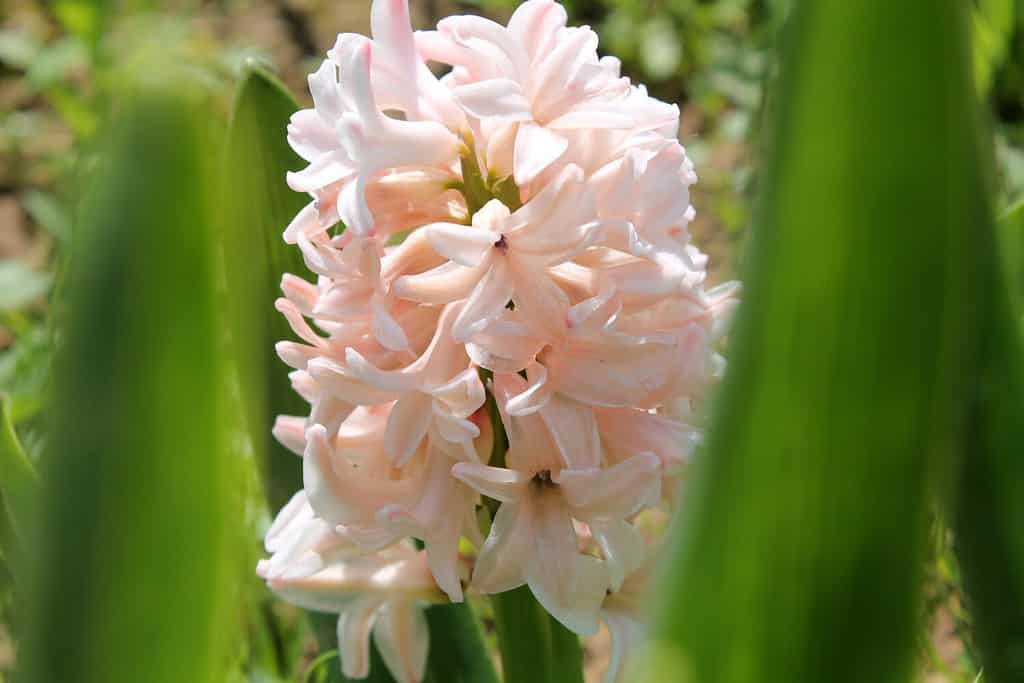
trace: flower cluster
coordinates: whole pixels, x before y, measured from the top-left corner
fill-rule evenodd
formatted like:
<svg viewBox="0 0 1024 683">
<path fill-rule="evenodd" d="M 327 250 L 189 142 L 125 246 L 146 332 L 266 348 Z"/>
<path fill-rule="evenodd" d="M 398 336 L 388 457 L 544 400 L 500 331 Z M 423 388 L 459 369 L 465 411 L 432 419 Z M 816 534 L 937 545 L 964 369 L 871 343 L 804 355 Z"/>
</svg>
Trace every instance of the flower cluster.
<svg viewBox="0 0 1024 683">
<path fill-rule="evenodd" d="M 431 602 L 462 601 L 466 588 L 487 595 L 526 585 L 550 614 L 579 635 L 592 635 L 604 620 L 613 634 L 612 680 L 639 627 L 635 607 L 651 552 L 637 516 L 672 505 L 670 479 L 678 477 L 700 435 L 691 407 L 702 398 L 723 364 L 712 348 L 733 302 L 733 285 L 703 288 L 706 259 L 690 242 L 692 165 L 677 140 L 678 111 L 621 76 L 618 60 L 597 56 L 597 35 L 587 27 L 567 27 L 564 8 L 551 0 L 527 0 L 504 26 L 477 16 L 450 16 L 431 31 L 412 32 L 406 0 L 373 0 L 371 38 L 343 33 L 309 81 L 315 107 L 294 114 L 287 139 L 309 166 L 288 176 L 289 186 L 313 198 L 284 231 L 284 239 L 300 249 L 316 283 L 285 275 L 277 306 L 302 341 L 277 345 L 297 392 L 311 404 L 309 416 L 280 416 L 274 436 L 302 457 L 304 488 L 279 515 L 265 542 L 272 555 L 257 571 L 284 598 L 309 608 L 338 612 L 343 667 L 350 677 L 366 676 L 370 629 L 393 675 L 401 682 L 421 681 L 426 659 L 426 625 L 420 609 Z M 481 510 L 495 511 L 488 529 L 480 529 Z M 451 67 L 439 79 L 427 62 Z"/>
</svg>

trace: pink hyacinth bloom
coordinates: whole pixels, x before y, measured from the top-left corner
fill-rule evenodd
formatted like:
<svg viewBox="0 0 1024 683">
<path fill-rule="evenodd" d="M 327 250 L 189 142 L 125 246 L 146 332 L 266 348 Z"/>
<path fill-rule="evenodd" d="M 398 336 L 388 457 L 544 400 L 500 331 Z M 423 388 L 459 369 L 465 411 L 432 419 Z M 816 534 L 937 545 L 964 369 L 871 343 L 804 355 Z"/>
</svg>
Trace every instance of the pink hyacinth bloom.
<svg viewBox="0 0 1024 683">
<path fill-rule="evenodd" d="M 480 17 L 447 17 L 434 30 L 413 32 L 406 0 L 372 0 L 370 38 L 342 33 L 309 82 L 314 104 L 291 117 L 288 142 L 309 165 L 288 175 L 287 183 L 311 199 L 284 230 L 284 240 L 300 250 L 309 273 L 285 275 L 277 306 L 297 337 L 276 345 L 296 391 L 309 405 L 308 414 L 278 417 L 274 437 L 300 457 L 305 488 L 282 511 L 266 538 L 270 556 L 258 569 L 276 592 L 302 606 L 341 612 L 341 660 L 350 676 L 366 675 L 366 636 L 372 622 L 387 665 L 401 682 L 422 680 L 426 645 L 420 605 L 434 601 L 462 601 L 467 590 L 491 594 L 526 584 L 543 607 L 575 633 L 592 635 L 603 620 L 614 634 L 609 682 L 643 627 L 634 600 L 652 559 L 639 529 L 645 516 L 667 515 L 701 433 L 700 406 L 725 366 L 717 349 L 737 296 L 734 283 L 705 288 L 707 258 L 691 242 L 693 166 L 676 138 L 679 112 L 621 75 L 617 59 L 598 56 L 596 32 L 567 25 L 566 11 L 554 0 L 527 0 L 504 26 Z M 478 524 L 485 513 L 494 515 L 485 540 Z M 485 406 L 493 400 L 502 419 L 492 422 Z M 491 453 L 505 430 L 509 451 Z M 438 78 L 426 63 L 451 67 Z"/>
</svg>

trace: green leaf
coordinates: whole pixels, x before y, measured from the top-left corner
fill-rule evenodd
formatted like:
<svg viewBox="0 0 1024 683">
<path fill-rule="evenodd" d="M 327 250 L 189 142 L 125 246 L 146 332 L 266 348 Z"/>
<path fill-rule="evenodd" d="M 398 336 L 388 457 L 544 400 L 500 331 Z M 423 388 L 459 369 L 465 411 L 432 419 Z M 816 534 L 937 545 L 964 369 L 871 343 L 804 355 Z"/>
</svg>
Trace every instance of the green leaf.
<svg viewBox="0 0 1024 683">
<path fill-rule="evenodd" d="M 287 368 L 277 357 L 273 347 L 279 341 L 295 339 L 284 317 L 274 310 L 273 301 L 280 296 L 281 275 L 288 273 L 310 278 L 298 248 L 282 241 L 283 230 L 310 197 L 291 191 L 284 182 L 287 171 L 300 169 L 304 163 L 288 146 L 285 133 L 289 118 L 299 107 L 283 85 L 252 60 L 244 68 L 235 98 L 228 135 L 222 177 L 226 211 L 222 252 L 223 265 L 230 290 L 252 292 L 247 298 L 236 297 L 230 312 L 235 337 L 253 340 L 248 356 L 239 358 L 242 376 L 251 379 L 247 411 L 258 454 L 267 461 L 267 482 L 271 507 L 277 511 L 302 485 L 300 460 L 271 437 L 270 429 L 277 414 L 299 415 L 308 412 L 308 405 L 291 389 Z"/>
<path fill-rule="evenodd" d="M 243 447 L 229 395 L 232 382 L 230 355 L 221 341 L 223 298 L 214 269 L 213 171 L 209 151 L 215 139 L 208 102 L 166 64 L 159 85 L 141 86 L 121 97 L 85 199 L 69 281 L 69 316 L 60 334 L 64 342 L 57 365 L 51 430 L 40 466 L 43 488 L 40 521 L 31 537 L 30 598 L 26 608 L 21 680 L 36 683 L 73 680 L 79 683 L 221 683 L 239 634 L 232 628 L 236 598 L 239 526 L 244 513 L 238 490 Z"/>
<path fill-rule="evenodd" d="M 0 393 L 0 500 L 6 509 L 7 516 L 17 536 L 23 540 L 27 537 L 26 526 L 33 515 L 38 495 L 39 482 L 33 465 L 24 451 L 17 436 L 11 416 L 10 403 L 6 396 Z"/>
<path fill-rule="evenodd" d="M 999 251 L 1002 258 L 1002 266 L 1013 314 L 1024 326 L 1024 199 L 1007 210 L 1000 218 L 997 227 L 999 235 Z"/>
<path fill-rule="evenodd" d="M 706 450 L 696 460 L 658 595 L 653 653 L 644 680 L 815 683 L 902 683 L 911 679 L 921 611 L 920 589 L 932 496 L 948 494 L 957 469 L 979 340 L 979 321 L 988 292 L 982 274 L 991 267 L 992 220 L 983 172 L 979 118 L 971 80 L 965 3 L 955 0 L 824 2 L 796 2 L 787 21 L 745 286 Z"/>
<path fill-rule="evenodd" d="M 1024 497 L 1020 494 L 1024 483 L 1024 419 L 1021 412 L 1024 401 L 1024 346 L 1022 342 L 1024 286 L 1024 203 L 1007 210 L 998 223 L 999 241 L 986 240 L 989 248 L 1001 252 L 1002 264 L 993 256 L 994 267 L 985 272 L 991 280 L 981 323 L 981 367 L 970 401 L 969 438 L 965 445 L 958 500 L 953 517 L 955 548 L 961 569 L 966 599 L 972 618 L 972 637 L 979 647 L 985 680 L 998 683 L 1024 680 Z"/>
<path fill-rule="evenodd" d="M 30 269 L 19 261 L 6 260 L 0 262 L 0 312 L 6 312 L 20 309 L 36 301 L 46 294 L 50 285 L 50 277 L 46 275 Z"/>
<path fill-rule="evenodd" d="M 71 233 L 71 219 L 67 212 L 54 195 L 38 190 L 29 190 L 22 199 L 22 205 L 34 222 L 52 235 L 64 246 L 69 246 Z"/>
</svg>

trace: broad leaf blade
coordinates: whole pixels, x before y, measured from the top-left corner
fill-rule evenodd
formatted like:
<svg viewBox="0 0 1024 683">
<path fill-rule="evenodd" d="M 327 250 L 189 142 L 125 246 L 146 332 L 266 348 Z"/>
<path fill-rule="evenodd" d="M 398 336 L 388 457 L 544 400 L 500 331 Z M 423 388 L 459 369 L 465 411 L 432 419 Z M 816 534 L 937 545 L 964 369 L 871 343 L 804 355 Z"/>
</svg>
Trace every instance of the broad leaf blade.
<svg viewBox="0 0 1024 683">
<path fill-rule="evenodd" d="M 969 377 L 974 365 L 983 258 L 980 246 L 992 231 L 981 167 L 978 120 L 970 74 L 966 8 L 956 0 L 821 2 L 797 2 L 787 24 L 773 127 L 745 289 L 707 450 L 700 456 L 676 534 L 675 554 L 660 589 L 652 681 L 684 675 L 686 680 L 743 683 L 752 681 L 901 683 L 911 678 L 919 619 L 921 566 L 926 553 L 930 493 L 947 490 L 962 439 Z"/>
</svg>

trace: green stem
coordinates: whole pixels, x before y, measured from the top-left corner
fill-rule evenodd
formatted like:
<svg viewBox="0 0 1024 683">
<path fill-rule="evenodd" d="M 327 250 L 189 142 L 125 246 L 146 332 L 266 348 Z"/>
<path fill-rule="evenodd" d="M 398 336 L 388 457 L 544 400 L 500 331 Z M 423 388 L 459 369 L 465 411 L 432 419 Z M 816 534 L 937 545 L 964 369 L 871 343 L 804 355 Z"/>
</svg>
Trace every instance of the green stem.
<svg viewBox="0 0 1024 683">
<path fill-rule="evenodd" d="M 552 648 L 549 617 L 526 586 L 491 596 L 505 683 L 555 683 L 553 672 Z"/>
<path fill-rule="evenodd" d="M 459 604 L 438 605 L 428 608 L 427 615 L 430 633 L 430 644 L 427 677 L 433 683 L 499 683 L 499 678 L 484 642 L 478 619 L 468 604 L 464 602 Z"/>
<path fill-rule="evenodd" d="M 550 627 L 551 650 L 552 654 L 551 663 L 552 681 L 559 683 L 584 683 L 582 650 L 579 637 L 552 617 L 549 617 Z"/>
</svg>

